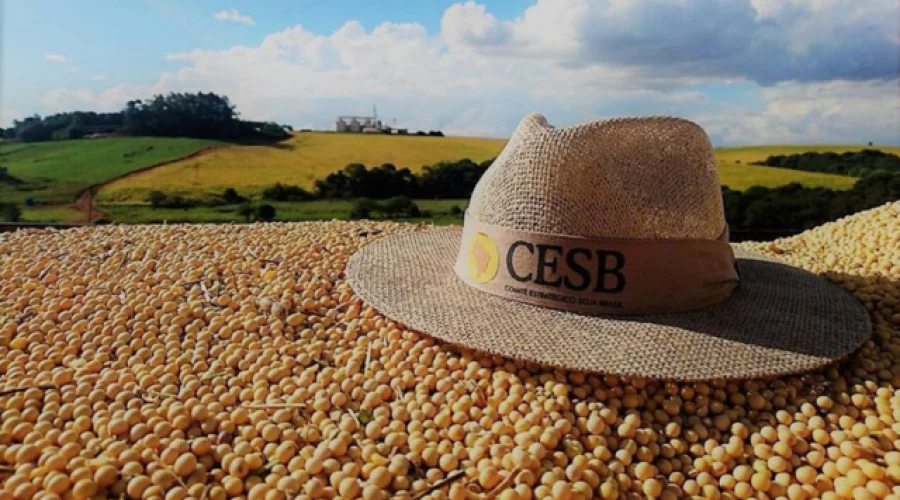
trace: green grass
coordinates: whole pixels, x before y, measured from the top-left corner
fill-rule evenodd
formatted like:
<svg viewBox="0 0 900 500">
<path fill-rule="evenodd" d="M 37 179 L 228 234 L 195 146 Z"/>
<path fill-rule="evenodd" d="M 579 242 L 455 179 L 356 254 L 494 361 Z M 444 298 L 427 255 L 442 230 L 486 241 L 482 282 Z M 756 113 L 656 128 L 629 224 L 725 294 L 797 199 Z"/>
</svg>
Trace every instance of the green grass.
<svg viewBox="0 0 900 500">
<path fill-rule="evenodd" d="M 228 205 L 213 207 L 202 206 L 188 209 L 154 208 L 144 204 L 104 204 L 99 207 L 111 215 L 114 221 L 126 223 L 194 222 L 200 223 L 245 222 L 244 218 L 238 214 L 238 205 Z M 318 200 L 307 202 L 276 202 L 271 204 L 276 207 L 277 221 L 329 220 L 336 219 L 345 220 L 349 218 L 353 202 L 345 200 Z M 464 209 L 469 200 L 414 200 L 420 209 L 431 213 L 431 217 L 404 219 L 410 221 L 426 220 L 438 224 L 461 223 L 462 217 L 450 214 L 451 207 L 455 205 Z"/>
<path fill-rule="evenodd" d="M 49 206 L 22 207 L 22 222 L 36 222 L 40 223 L 51 222 L 86 222 L 86 216 L 74 208 L 68 205 L 47 205 Z"/>
<path fill-rule="evenodd" d="M 124 137 L 102 139 L 58 141 L 35 143 L 10 143 L 0 144 L 0 165 L 7 167 L 11 175 L 25 182 L 25 186 L 13 186 L 0 184 L 0 199 L 20 202 L 30 197 L 42 203 L 67 203 L 73 201 L 78 192 L 88 187 L 150 165 L 183 157 L 203 148 L 216 144 L 216 141 L 182 138 Z"/>
</svg>

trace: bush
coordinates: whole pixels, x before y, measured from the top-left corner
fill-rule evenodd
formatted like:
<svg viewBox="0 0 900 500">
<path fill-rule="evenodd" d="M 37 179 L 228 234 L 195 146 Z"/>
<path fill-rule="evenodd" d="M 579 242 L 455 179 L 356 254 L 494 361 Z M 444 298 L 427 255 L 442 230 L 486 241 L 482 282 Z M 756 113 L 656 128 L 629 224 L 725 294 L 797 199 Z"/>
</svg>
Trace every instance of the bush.
<svg viewBox="0 0 900 500">
<path fill-rule="evenodd" d="M 256 211 L 252 205 L 248 204 L 244 204 L 239 207 L 237 211 L 238 215 L 244 217 L 247 222 L 251 222 L 256 214 Z"/>
<path fill-rule="evenodd" d="M 259 205 L 256 212 L 259 219 L 266 222 L 274 220 L 276 216 L 276 210 L 274 206 L 270 204 L 263 204 Z"/>
<path fill-rule="evenodd" d="M 307 201 L 312 200 L 315 198 L 312 193 L 298 186 L 292 185 L 283 185 L 277 182 L 275 185 L 265 189 L 261 196 L 265 199 L 275 201 Z"/>
<path fill-rule="evenodd" d="M 168 195 L 162 191 L 154 190 L 149 193 L 147 199 L 152 208 L 178 208 L 187 209 L 197 205 L 197 201 L 178 195 Z"/>
<path fill-rule="evenodd" d="M 2 203 L 0 206 L 0 220 L 7 222 L 20 222 L 22 214 L 21 210 L 17 204 L 11 203 Z"/>
<path fill-rule="evenodd" d="M 351 211 L 350 216 L 353 219 L 366 219 L 371 218 L 372 213 L 379 208 L 377 203 L 373 200 L 365 198 L 361 198 L 354 201 Z"/>
<path fill-rule="evenodd" d="M 223 200 L 226 204 L 237 204 L 245 202 L 247 200 L 242 196 L 233 188 L 227 188 L 221 196 Z"/>
<path fill-rule="evenodd" d="M 463 214 L 463 210 L 460 206 L 456 205 L 452 205 L 449 211 L 450 215 L 456 216 L 460 216 Z"/>
<path fill-rule="evenodd" d="M 168 200 L 168 196 L 161 191 L 155 190 L 148 194 L 147 200 L 153 208 L 157 208 L 165 206 Z"/>
<path fill-rule="evenodd" d="M 416 213 L 418 213 L 418 207 L 413 203 L 411 199 L 405 196 L 396 196 L 387 200 L 381 205 L 379 210 L 386 218 L 390 218 L 406 216 L 413 211 L 414 206 Z"/>
</svg>

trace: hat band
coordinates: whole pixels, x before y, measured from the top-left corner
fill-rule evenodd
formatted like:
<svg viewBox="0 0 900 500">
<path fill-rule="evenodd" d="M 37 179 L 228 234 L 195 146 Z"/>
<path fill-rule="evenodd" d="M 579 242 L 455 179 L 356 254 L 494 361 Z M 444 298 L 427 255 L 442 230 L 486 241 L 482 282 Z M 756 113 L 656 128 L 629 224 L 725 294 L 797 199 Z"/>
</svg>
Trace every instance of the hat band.
<svg viewBox="0 0 900 500">
<path fill-rule="evenodd" d="M 703 308 L 717 303 L 730 296 L 739 283 L 737 267 L 726 229 L 718 240 L 681 239 L 642 240 L 616 239 L 593 239 L 522 231 L 483 223 L 466 214 L 461 244 L 454 270 L 458 277 L 469 286 L 510 300 L 589 315 L 668 313 Z"/>
</svg>

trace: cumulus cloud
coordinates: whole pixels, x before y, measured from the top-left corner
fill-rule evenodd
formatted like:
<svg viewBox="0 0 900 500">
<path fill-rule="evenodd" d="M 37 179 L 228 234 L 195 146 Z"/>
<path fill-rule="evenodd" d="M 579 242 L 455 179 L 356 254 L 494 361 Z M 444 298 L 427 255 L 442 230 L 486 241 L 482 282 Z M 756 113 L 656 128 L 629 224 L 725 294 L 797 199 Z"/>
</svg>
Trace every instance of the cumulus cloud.
<svg viewBox="0 0 900 500">
<path fill-rule="evenodd" d="M 67 60 L 67 58 L 60 54 L 48 53 L 43 56 L 45 60 L 57 63 L 65 63 Z"/>
<path fill-rule="evenodd" d="M 871 53 L 868 58 L 841 60 L 839 69 L 831 66 L 834 54 L 821 52 L 824 43 L 837 43 L 815 32 L 780 33 L 789 18 L 799 27 L 806 26 L 797 13 L 822 16 L 832 26 L 843 25 L 853 32 L 877 11 L 841 0 L 736 0 L 732 2 L 696 1 L 707 6 L 706 12 L 683 0 L 540 0 L 516 19 L 502 21 L 476 2 L 457 4 L 445 10 L 440 33 L 432 34 L 419 24 L 384 23 L 368 30 L 353 20 L 329 34 L 314 33 L 299 24 L 268 35 L 257 45 L 166 54 L 165 58 L 180 67 L 147 84 L 116 85 L 95 93 L 89 89 L 59 88 L 46 95 L 42 103 L 50 112 L 77 109 L 119 110 L 128 100 L 173 91 L 212 91 L 229 96 L 244 117 L 328 129 L 337 115 L 366 113 L 377 103 L 381 116 L 413 129 L 440 129 L 452 134 L 506 137 L 526 111 L 544 112 L 554 124 L 563 125 L 604 116 L 671 114 L 699 120 L 717 143 L 750 143 L 796 141 L 859 142 L 884 137 L 896 130 L 900 88 L 899 70 L 888 71 L 883 53 Z M 870 38 L 894 43 L 885 33 L 891 22 L 882 18 L 869 22 Z M 760 63 L 765 47 L 783 47 L 805 64 L 793 64 L 782 54 Z M 856 54 L 862 36 L 834 49 L 846 57 Z M 848 9 L 844 20 L 834 16 L 835 4 Z M 740 99 L 733 96 L 733 87 L 743 88 Z"/>
<path fill-rule="evenodd" d="M 879 144 L 896 143 L 900 129 L 900 78 L 886 81 L 880 80 L 864 82 L 846 80 L 808 83 L 786 82 L 760 90 L 758 98 L 764 103 L 762 108 L 728 106 L 718 109 L 714 113 L 704 113 L 693 117 L 712 135 L 724 143 L 741 144 L 861 143 L 871 141 Z"/>
<path fill-rule="evenodd" d="M 59 112 L 77 110 L 89 110 L 103 112 L 119 111 L 129 100 L 145 98 L 154 93 L 159 93 L 161 87 L 142 85 L 118 85 L 96 93 L 88 89 L 77 89 L 61 88 L 55 89 L 46 94 L 41 101 L 42 106 L 47 110 L 53 112 Z"/>
<path fill-rule="evenodd" d="M 442 32 L 449 47 L 460 52 L 476 52 L 502 58 L 523 58 L 546 57 L 561 64 L 574 65 L 610 64 L 635 68 L 649 74 L 742 77 L 767 85 L 787 80 L 822 81 L 833 79 L 867 79 L 891 77 L 900 72 L 900 17 L 895 0 L 730 0 L 726 2 L 718 0 L 539 0 L 522 15 L 512 20 L 498 20 L 483 6 L 471 1 L 448 8 L 441 21 Z"/>
<path fill-rule="evenodd" d="M 243 14 L 242 15 L 238 9 L 232 8 L 233 9 L 222 10 L 214 14 L 213 16 L 216 20 L 230 22 L 234 22 L 249 25 L 254 25 L 255 23 L 254 19 L 247 15 Z"/>
</svg>

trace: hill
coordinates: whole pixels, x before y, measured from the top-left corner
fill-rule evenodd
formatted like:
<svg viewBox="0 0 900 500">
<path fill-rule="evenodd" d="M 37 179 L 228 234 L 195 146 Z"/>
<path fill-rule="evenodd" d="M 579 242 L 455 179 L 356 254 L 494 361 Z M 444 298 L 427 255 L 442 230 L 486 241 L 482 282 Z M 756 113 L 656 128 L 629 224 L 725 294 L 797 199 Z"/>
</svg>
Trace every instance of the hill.
<svg viewBox="0 0 900 500">
<path fill-rule="evenodd" d="M 122 137 L 118 138 L 71 140 L 34 143 L 12 143 L 0 144 L 0 166 L 6 167 L 10 175 L 22 182 L 21 184 L 0 184 L 0 200 L 21 202 L 29 198 L 44 204 L 71 203 L 77 194 L 88 187 L 136 170 L 186 156 L 219 143 L 215 141 L 197 139 L 150 137 Z"/>
<path fill-rule="evenodd" d="M 507 142 L 501 139 L 450 137 L 393 136 L 378 134 L 344 134 L 323 132 L 295 133 L 291 139 L 272 145 L 232 145 L 205 152 L 195 157 L 131 176 L 112 183 L 101 191 L 100 198 L 107 201 L 143 201 L 148 191 L 156 189 L 187 195 L 219 193 L 228 187 L 233 187 L 243 194 L 255 195 L 264 188 L 278 182 L 311 188 L 315 181 L 343 168 L 350 163 L 360 163 L 373 166 L 388 163 L 418 171 L 424 165 L 467 158 L 478 161 L 494 158 Z"/>
<path fill-rule="evenodd" d="M 854 177 L 827 174 L 753 165 L 751 163 L 765 161 L 769 156 L 799 154 L 806 152 L 830 152 L 839 153 L 863 150 L 869 148 L 900 155 L 900 147 L 894 146 L 828 145 L 788 145 L 786 146 L 756 146 L 725 148 L 718 148 L 715 152 L 720 176 L 722 184 L 736 190 L 742 190 L 755 185 L 774 187 L 792 182 L 798 182 L 809 187 L 817 186 L 835 189 L 848 189 L 855 181 Z"/>
<path fill-rule="evenodd" d="M 123 178 L 108 185 L 100 192 L 100 199 L 109 202 L 128 202 L 143 201 L 150 190 L 157 189 L 190 196 L 207 193 L 219 193 L 227 187 L 233 187 L 243 194 L 256 195 L 265 187 L 278 182 L 311 188 L 316 180 L 355 162 L 371 166 L 389 163 L 419 171 L 422 166 L 442 161 L 468 158 L 479 161 L 497 156 L 506 140 L 480 138 L 399 136 L 323 133 L 299 133 L 283 143 L 266 146 L 230 145 L 204 152 L 197 156 Z M 722 184 L 740 190 L 756 185 L 775 187 L 795 182 L 806 185 L 842 189 L 851 187 L 856 180 L 852 177 L 750 165 L 752 161 L 764 160 L 767 156 L 793 151 L 832 150 L 831 146 L 815 146 L 777 147 L 766 146 L 747 148 L 724 148 L 716 151 Z M 858 150 L 862 146 L 839 146 L 833 150 Z"/>
</svg>

